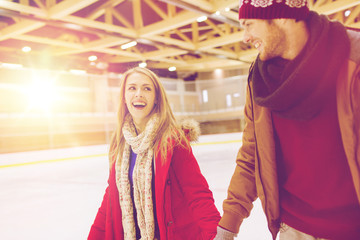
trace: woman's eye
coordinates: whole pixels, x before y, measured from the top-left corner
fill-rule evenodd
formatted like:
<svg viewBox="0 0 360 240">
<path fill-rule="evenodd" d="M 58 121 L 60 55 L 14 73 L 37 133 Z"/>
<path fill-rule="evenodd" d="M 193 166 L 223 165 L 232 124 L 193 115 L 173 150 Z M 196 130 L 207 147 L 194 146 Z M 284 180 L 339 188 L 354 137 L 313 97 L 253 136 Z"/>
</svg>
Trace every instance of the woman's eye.
<svg viewBox="0 0 360 240">
<path fill-rule="evenodd" d="M 129 89 L 127 90 L 135 90 L 135 87 L 131 86 L 127 88 Z"/>
<path fill-rule="evenodd" d="M 149 87 L 145 87 L 146 92 L 147 91 L 150 91 L 153 90 Z"/>
</svg>

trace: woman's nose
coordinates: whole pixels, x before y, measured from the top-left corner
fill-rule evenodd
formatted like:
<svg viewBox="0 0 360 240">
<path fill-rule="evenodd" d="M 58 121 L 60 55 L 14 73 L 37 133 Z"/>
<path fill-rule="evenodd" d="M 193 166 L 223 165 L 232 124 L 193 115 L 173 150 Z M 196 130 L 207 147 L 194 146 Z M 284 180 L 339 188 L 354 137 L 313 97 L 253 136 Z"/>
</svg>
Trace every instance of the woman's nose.
<svg viewBox="0 0 360 240">
<path fill-rule="evenodd" d="M 141 97 L 142 95 L 142 90 L 141 89 L 137 89 L 135 93 L 135 94 L 137 97 Z"/>
</svg>

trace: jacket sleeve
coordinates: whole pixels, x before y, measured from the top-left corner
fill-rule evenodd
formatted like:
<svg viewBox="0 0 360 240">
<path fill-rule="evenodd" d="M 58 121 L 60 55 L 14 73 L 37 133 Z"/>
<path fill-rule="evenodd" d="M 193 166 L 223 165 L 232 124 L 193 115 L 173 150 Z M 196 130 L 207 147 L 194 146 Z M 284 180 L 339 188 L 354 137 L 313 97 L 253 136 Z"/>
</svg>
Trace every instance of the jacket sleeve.
<svg viewBox="0 0 360 240">
<path fill-rule="evenodd" d="M 88 240 L 98 240 L 105 239 L 105 231 L 106 217 L 106 213 L 107 205 L 109 201 L 109 185 L 106 189 L 100 208 L 99 208 L 93 224 L 92 225 L 89 233 Z"/>
<path fill-rule="evenodd" d="M 356 67 L 354 74 L 354 78 L 352 86 L 350 87 L 352 91 L 352 100 L 351 98 L 352 103 L 354 118 L 354 136 L 356 136 L 357 140 L 355 143 L 356 144 L 354 148 L 355 148 L 354 161 L 355 162 L 351 167 L 351 171 L 353 176 L 355 188 L 357 193 L 358 198 L 360 199 L 360 60 Z"/>
<path fill-rule="evenodd" d="M 220 216 L 219 212 L 215 206 L 213 195 L 204 176 L 202 174 L 198 164 L 192 152 L 191 148 L 186 149 L 182 147 L 176 147 L 173 154 L 172 165 L 176 172 L 176 177 L 181 187 L 184 197 L 190 206 L 194 217 L 198 222 L 202 232 L 203 239 L 209 240 L 215 237 Z"/>
<path fill-rule="evenodd" d="M 231 179 L 228 189 L 227 199 L 224 200 L 223 205 L 223 209 L 224 213 L 219 223 L 220 226 L 232 232 L 237 233 L 244 218 L 248 217 L 253 206 L 252 202 L 256 200 L 257 196 L 255 177 L 255 143 L 254 126 L 252 104 L 250 88 L 248 86 L 244 112 L 245 120 L 246 122 L 242 139 L 242 145 L 237 154 L 235 170 Z"/>
</svg>

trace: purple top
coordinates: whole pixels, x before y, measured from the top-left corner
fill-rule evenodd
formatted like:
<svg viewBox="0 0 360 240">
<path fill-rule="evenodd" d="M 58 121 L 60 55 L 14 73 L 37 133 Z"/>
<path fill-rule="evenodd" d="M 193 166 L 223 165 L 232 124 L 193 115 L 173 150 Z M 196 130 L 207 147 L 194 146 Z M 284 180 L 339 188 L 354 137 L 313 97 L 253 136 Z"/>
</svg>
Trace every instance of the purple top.
<svg viewBox="0 0 360 240">
<path fill-rule="evenodd" d="M 133 206 L 136 206 L 135 205 L 134 201 L 133 186 L 133 172 L 135 165 L 137 156 L 136 152 L 135 154 L 131 148 L 130 156 L 129 171 L 129 173 L 128 174 L 130 183 L 130 187 L 131 195 Z M 152 182 L 152 187 L 153 207 L 154 214 L 155 228 L 155 236 L 158 240 L 159 238 L 159 230 L 157 220 L 156 211 L 155 200 L 154 202 L 155 196 L 155 190 L 154 179 L 154 175 L 153 173 Z M 134 218 L 136 229 L 136 238 L 139 239 L 141 238 L 140 230 L 137 223 L 137 217 L 136 208 L 134 207 Z M 154 169 L 152 165 L 152 170 L 154 174 Z"/>
</svg>

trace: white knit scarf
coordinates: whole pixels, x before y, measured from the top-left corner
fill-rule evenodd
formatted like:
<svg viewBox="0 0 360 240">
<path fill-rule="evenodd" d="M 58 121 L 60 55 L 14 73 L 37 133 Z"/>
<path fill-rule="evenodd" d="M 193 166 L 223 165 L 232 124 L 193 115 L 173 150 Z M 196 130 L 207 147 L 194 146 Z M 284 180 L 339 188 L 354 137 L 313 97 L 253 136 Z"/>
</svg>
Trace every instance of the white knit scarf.
<svg viewBox="0 0 360 240">
<path fill-rule="evenodd" d="M 122 213 L 122 217 L 125 240 L 132 240 L 136 239 L 136 231 L 134 217 L 134 212 L 131 195 L 129 177 L 128 175 L 129 171 L 130 153 L 131 149 L 137 156 L 133 172 L 133 187 L 134 199 L 137 216 L 138 225 L 141 233 L 141 240 L 154 240 L 154 235 L 155 227 L 153 211 L 152 188 L 152 161 L 154 153 L 153 149 L 155 133 L 158 127 L 158 117 L 156 113 L 150 118 L 143 132 L 138 135 L 136 133 L 132 117 L 129 113 L 125 118 L 124 126 L 122 130 L 125 140 L 125 144 L 122 159 L 117 158 L 115 165 L 116 173 L 116 182 L 119 193 L 120 205 Z"/>
</svg>

